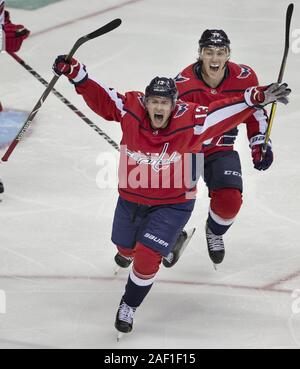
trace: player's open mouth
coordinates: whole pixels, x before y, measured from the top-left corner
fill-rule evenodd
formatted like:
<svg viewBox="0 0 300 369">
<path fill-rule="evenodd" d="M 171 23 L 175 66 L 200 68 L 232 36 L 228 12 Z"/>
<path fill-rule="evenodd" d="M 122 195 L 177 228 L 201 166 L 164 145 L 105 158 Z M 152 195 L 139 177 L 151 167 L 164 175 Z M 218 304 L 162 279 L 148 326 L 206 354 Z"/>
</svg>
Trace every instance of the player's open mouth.
<svg viewBox="0 0 300 369">
<path fill-rule="evenodd" d="M 211 64 L 210 66 L 210 70 L 214 72 L 218 72 L 218 71 L 220 67 L 218 64 Z"/>
<path fill-rule="evenodd" d="M 164 116 L 161 114 L 154 114 L 154 118 L 157 122 L 158 121 L 162 123 L 163 121 Z"/>
</svg>

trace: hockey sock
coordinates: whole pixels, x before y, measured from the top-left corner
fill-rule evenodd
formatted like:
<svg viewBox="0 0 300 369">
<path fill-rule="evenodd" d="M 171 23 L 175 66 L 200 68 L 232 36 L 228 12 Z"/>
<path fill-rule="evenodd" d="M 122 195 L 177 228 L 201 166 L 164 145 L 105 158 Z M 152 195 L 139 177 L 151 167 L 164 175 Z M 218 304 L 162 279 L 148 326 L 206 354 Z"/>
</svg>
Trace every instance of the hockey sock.
<svg viewBox="0 0 300 369">
<path fill-rule="evenodd" d="M 136 307 L 140 306 L 146 296 L 149 292 L 152 286 L 162 258 L 159 253 L 149 248 L 138 242 L 135 248 L 134 261 L 132 269 L 130 272 L 127 283 L 125 289 L 125 294 L 123 295 L 123 299 L 128 305 L 132 307 Z"/>
<path fill-rule="evenodd" d="M 242 204 L 242 195 L 240 191 L 236 189 L 230 188 L 223 188 L 225 189 L 214 190 L 210 192 L 211 200 L 208 218 L 207 220 L 209 228 L 214 234 L 219 235 L 223 235 L 230 227 L 234 223 L 235 218 L 239 211 Z"/>
<path fill-rule="evenodd" d="M 134 249 L 126 248 L 121 246 L 117 246 L 118 251 L 122 256 L 129 257 L 133 257 L 134 255 Z"/>
</svg>

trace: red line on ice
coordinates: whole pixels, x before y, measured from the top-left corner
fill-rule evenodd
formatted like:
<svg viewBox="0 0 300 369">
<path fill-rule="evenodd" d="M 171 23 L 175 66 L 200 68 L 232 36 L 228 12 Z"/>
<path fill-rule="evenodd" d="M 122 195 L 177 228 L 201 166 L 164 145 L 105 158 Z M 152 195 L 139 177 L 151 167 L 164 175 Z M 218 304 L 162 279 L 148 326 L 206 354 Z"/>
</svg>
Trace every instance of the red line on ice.
<svg viewBox="0 0 300 369">
<path fill-rule="evenodd" d="M 279 279 L 271 283 L 264 286 L 264 288 L 271 289 L 272 289 L 280 284 L 288 282 L 296 278 L 300 277 L 300 270 L 297 271 Z"/>
<path fill-rule="evenodd" d="M 196 286 L 219 287 L 235 289 L 240 289 L 256 291 L 269 292 L 287 293 L 289 294 L 293 292 L 292 290 L 288 289 L 274 288 L 273 285 L 261 286 L 262 287 L 256 286 L 239 285 L 231 284 L 227 284 L 204 282 L 191 281 L 177 280 L 173 280 L 157 279 L 155 283 L 171 284 Z M 70 280 L 103 281 L 126 281 L 128 278 L 97 276 L 74 276 L 42 275 L 11 275 L 0 275 L 0 279 L 22 279 L 30 281 L 31 280 Z"/>
<path fill-rule="evenodd" d="M 136 2 L 142 1 L 144 0 L 129 0 L 129 1 L 113 6 L 104 9 L 97 12 L 92 13 L 63 23 L 50 27 L 40 31 L 34 32 L 36 33 L 31 34 L 30 38 L 41 35 L 42 34 L 47 33 L 53 30 L 64 27 L 68 25 L 73 24 L 79 21 L 91 18 L 101 14 L 106 13 L 113 10 L 118 9 Z"/>
</svg>

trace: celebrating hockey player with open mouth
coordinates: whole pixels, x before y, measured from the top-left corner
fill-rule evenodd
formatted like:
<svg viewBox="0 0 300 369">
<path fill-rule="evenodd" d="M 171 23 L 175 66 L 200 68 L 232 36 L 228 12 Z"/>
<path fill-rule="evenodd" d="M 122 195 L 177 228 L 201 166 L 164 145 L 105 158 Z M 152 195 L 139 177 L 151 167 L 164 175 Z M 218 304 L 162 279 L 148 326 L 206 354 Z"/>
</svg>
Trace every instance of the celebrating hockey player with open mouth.
<svg viewBox="0 0 300 369">
<path fill-rule="evenodd" d="M 215 265 L 222 263 L 225 253 L 223 236 L 233 224 L 241 207 L 243 187 L 241 165 L 238 152 L 234 150 L 234 143 L 239 130 L 235 127 L 205 142 L 201 149 L 204 155 L 204 179 L 208 188 L 210 203 L 205 229 L 209 256 Z M 258 85 L 258 80 L 253 69 L 246 65 L 240 65 L 229 61 L 231 51 L 229 38 L 223 30 L 207 29 L 202 34 L 199 41 L 199 54 L 197 62 L 186 67 L 175 79 L 179 94 L 181 100 L 207 105 L 214 101 L 234 96 L 239 92 L 243 92 L 250 86 Z M 247 131 L 254 167 L 258 170 L 267 170 L 273 162 L 273 155 L 271 141 L 269 140 L 265 156 L 262 150 L 268 125 L 266 112 L 261 108 L 245 119 L 240 121 L 246 123 Z M 177 248 L 180 249 L 187 236 L 184 230 L 178 239 Z M 174 264 L 164 260 L 165 267 L 170 267 Z"/>
<path fill-rule="evenodd" d="M 134 313 L 151 289 L 162 259 L 172 250 L 181 231 L 188 221 L 193 211 L 195 200 L 191 195 L 195 190 L 195 182 L 192 186 L 183 178 L 179 178 L 176 169 L 179 163 L 186 166 L 185 156 L 199 152 L 204 141 L 231 129 L 267 104 L 276 100 L 285 103 L 290 92 L 286 84 L 276 84 L 266 87 L 250 87 L 242 94 L 212 103 L 207 107 L 191 103 L 185 103 L 177 100 L 177 89 L 173 79 L 162 77 L 155 77 L 146 88 L 145 93 L 133 91 L 121 94 L 89 76 L 84 65 L 73 59 L 68 64 L 63 56 L 57 56 L 52 69 L 58 75 L 64 74 L 75 86 L 77 93 L 81 95 L 91 109 L 106 120 L 120 122 L 122 131 L 119 171 L 119 196 L 113 221 L 112 240 L 118 251 L 115 260 L 121 266 L 126 267 L 132 265 L 121 301 L 116 314 L 115 327 L 119 333 L 127 333 L 132 330 Z M 168 186 L 164 186 L 163 177 L 168 174 Z"/>
</svg>

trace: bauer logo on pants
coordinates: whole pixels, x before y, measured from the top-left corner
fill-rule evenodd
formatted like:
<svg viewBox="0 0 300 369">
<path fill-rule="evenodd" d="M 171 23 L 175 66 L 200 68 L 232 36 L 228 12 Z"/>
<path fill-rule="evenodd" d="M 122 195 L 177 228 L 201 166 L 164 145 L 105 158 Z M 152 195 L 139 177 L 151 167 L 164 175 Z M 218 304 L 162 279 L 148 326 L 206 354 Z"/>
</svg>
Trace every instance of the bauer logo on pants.
<svg viewBox="0 0 300 369">
<path fill-rule="evenodd" d="M 168 247 L 169 245 L 169 243 L 151 234 L 147 233 L 143 235 L 145 236 L 143 237 L 148 238 L 153 241 L 165 247 Z"/>
</svg>

